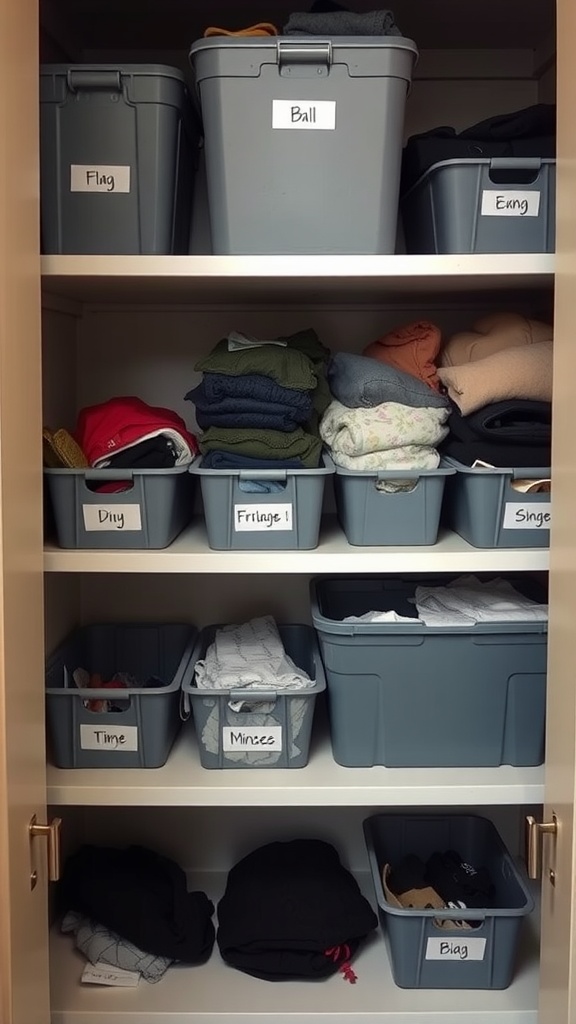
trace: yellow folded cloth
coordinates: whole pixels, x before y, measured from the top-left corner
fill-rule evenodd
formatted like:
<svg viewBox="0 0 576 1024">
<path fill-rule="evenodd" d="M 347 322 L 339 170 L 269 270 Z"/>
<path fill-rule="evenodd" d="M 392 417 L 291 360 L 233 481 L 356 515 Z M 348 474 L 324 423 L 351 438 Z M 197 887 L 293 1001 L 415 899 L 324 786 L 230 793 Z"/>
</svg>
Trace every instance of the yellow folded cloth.
<svg viewBox="0 0 576 1024">
<path fill-rule="evenodd" d="M 81 448 L 67 430 L 62 428 L 53 432 L 48 428 L 43 428 L 43 463 L 46 468 L 89 468 L 89 463 Z"/>
</svg>

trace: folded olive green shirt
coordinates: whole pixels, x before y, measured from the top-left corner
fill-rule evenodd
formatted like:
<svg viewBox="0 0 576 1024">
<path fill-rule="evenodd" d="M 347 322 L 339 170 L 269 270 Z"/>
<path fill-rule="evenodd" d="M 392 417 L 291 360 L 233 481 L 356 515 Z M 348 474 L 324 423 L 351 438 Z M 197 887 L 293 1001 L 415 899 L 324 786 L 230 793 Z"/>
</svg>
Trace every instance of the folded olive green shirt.
<svg viewBox="0 0 576 1024">
<path fill-rule="evenodd" d="M 260 459 L 288 459 L 299 458 L 306 468 L 317 468 L 320 461 L 322 443 L 319 437 L 306 433 L 302 428 L 289 432 L 273 430 L 261 430 L 209 427 L 200 437 L 200 447 L 203 454 L 212 451 L 224 451 Z"/>
<path fill-rule="evenodd" d="M 249 374 L 260 374 L 271 378 L 284 387 L 305 391 L 315 390 L 317 383 L 317 376 L 312 362 L 309 357 L 297 349 L 289 346 L 265 345 L 259 347 L 228 351 L 228 339 L 222 339 L 209 354 L 195 364 L 195 371 L 224 374 L 231 376 L 239 376 Z"/>
</svg>

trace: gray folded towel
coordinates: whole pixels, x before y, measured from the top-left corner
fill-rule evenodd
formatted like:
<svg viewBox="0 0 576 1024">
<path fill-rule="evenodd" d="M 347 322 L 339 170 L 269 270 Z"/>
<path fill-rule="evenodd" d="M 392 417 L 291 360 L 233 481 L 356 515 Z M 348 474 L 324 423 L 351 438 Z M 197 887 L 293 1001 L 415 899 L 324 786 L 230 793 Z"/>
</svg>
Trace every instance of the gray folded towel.
<svg viewBox="0 0 576 1024">
<path fill-rule="evenodd" d="M 283 35 L 343 36 L 401 36 L 401 32 L 395 23 L 393 11 L 387 10 L 374 11 L 360 14 L 343 10 L 339 11 L 314 13 L 304 12 L 296 12 L 291 14 L 283 30 Z"/>
<path fill-rule="evenodd" d="M 390 365 L 370 357 L 348 353 L 337 353 L 332 357 L 327 370 L 327 378 L 332 395 L 344 405 L 350 408 L 372 408 L 388 401 L 415 408 L 446 408 L 449 404 L 448 399 L 423 381 Z"/>
</svg>

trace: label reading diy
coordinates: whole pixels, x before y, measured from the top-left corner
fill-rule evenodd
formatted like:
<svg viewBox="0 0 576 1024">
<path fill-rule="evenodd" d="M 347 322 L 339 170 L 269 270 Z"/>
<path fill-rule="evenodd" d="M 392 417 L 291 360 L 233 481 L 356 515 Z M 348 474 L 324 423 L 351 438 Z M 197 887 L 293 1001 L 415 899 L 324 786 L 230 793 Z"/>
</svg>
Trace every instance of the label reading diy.
<svg viewBox="0 0 576 1024">
<path fill-rule="evenodd" d="M 540 196 L 540 191 L 514 191 L 499 192 L 495 190 L 483 190 L 482 196 L 481 215 L 486 216 L 521 217 L 535 217 L 539 216 Z"/>
<path fill-rule="evenodd" d="M 444 939 L 429 937 L 427 941 L 425 959 L 437 961 L 484 961 L 486 942 L 486 938 Z"/>
<path fill-rule="evenodd" d="M 293 508 L 292 503 L 278 504 L 266 503 L 268 504 L 234 504 L 234 531 L 241 532 L 293 531 Z"/>
<path fill-rule="evenodd" d="M 119 532 L 142 531 L 140 504 L 133 504 L 103 505 L 82 505 L 83 513 L 84 527 L 87 532 L 107 531 Z"/>
<path fill-rule="evenodd" d="M 298 130 L 336 130 L 336 101 L 300 100 L 296 101 L 282 100 L 272 100 L 272 128 L 283 130 L 293 129 Z"/>
<path fill-rule="evenodd" d="M 130 193 L 130 166 L 112 165 L 70 165 L 70 192 L 96 193 Z"/>
<path fill-rule="evenodd" d="M 255 726 L 251 727 L 223 727 L 222 742 L 224 752 L 231 752 L 257 750 L 281 752 L 282 748 L 282 726 L 276 726 L 266 727 L 262 726 Z"/>
<path fill-rule="evenodd" d="M 138 751 L 138 726 L 101 725 L 80 724 L 80 746 L 82 750 L 124 752 L 133 752 Z"/>
<path fill-rule="evenodd" d="M 551 502 L 534 503 L 508 502 L 505 505 L 503 529 L 526 530 L 549 530 L 551 523 Z"/>
</svg>

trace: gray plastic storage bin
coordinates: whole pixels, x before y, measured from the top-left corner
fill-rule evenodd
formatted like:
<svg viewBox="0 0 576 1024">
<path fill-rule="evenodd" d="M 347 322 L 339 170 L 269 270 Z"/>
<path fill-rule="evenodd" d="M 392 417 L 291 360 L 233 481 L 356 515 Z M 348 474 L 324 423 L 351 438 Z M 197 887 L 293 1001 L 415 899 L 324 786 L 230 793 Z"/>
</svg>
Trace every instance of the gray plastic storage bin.
<svg viewBox="0 0 576 1024">
<path fill-rule="evenodd" d="M 198 144 L 198 129 L 182 73 L 176 69 L 159 65 L 137 65 L 96 64 L 92 65 L 43 65 L 40 76 L 42 245 L 44 253 L 93 254 L 168 254 L 188 252 L 192 195 Z"/>
<path fill-rule="evenodd" d="M 158 549 L 167 547 L 191 520 L 194 480 L 186 466 L 170 469 L 101 469 L 95 470 L 73 469 L 45 469 L 56 523 L 58 545 L 63 548 L 104 549 Z M 97 492 L 89 487 L 109 481 L 129 481 L 133 484 L 129 490 L 110 493 Z"/>
<path fill-rule="evenodd" d="M 216 633 L 217 626 L 206 627 L 200 634 L 183 681 L 184 706 L 192 711 L 202 766 L 208 769 L 241 768 L 299 768 L 308 764 L 309 750 L 316 698 L 327 686 L 314 630 L 309 625 L 279 625 L 280 636 L 288 656 L 315 681 L 312 687 L 296 691 L 260 691 L 197 688 L 194 683 L 194 670 L 197 661 L 203 658 Z M 232 702 L 243 701 L 248 705 L 250 697 L 255 707 L 254 711 L 239 711 L 229 707 Z M 262 709 L 262 701 L 266 702 L 266 708 Z"/>
<path fill-rule="evenodd" d="M 485 469 L 468 467 L 449 457 L 445 461 L 458 471 L 448 482 L 444 506 L 446 524 L 476 548 L 528 548 L 549 546 L 551 514 L 551 493 L 522 494 L 511 485 L 515 479 L 549 479 L 551 473 L 550 469 L 508 468 Z"/>
<path fill-rule="evenodd" d="M 325 479 L 334 473 L 334 466 L 328 456 L 324 454 L 321 467 L 315 469 L 225 470 L 201 468 L 199 459 L 190 466 L 190 473 L 200 477 L 205 519 L 209 546 L 216 550 L 299 550 L 315 548 L 318 544 Z M 241 481 L 278 481 L 285 484 L 283 491 L 272 493 L 254 493 L 242 490 Z"/>
<path fill-rule="evenodd" d="M 377 814 L 364 821 L 364 832 L 381 925 L 389 953 L 395 984 L 404 988 L 441 989 L 505 989 L 512 983 L 519 935 L 523 920 L 534 908 L 534 901 L 523 877 L 492 823 L 486 819 L 474 815 L 418 814 Z M 414 855 L 426 862 L 433 853 L 456 850 L 466 863 L 487 868 L 495 890 L 493 907 L 482 909 L 423 910 L 397 907 L 386 899 L 382 877 L 384 865 L 394 866 L 408 855 Z M 474 925 L 468 929 L 440 925 L 447 921 L 460 921 L 464 919 Z"/>
<path fill-rule="evenodd" d="M 513 157 L 471 160 L 446 160 L 431 167 L 405 195 L 401 202 L 402 216 L 407 252 L 413 254 L 554 252 L 555 243 L 555 160 Z"/>
<path fill-rule="evenodd" d="M 106 624 L 77 628 L 48 659 L 46 669 L 46 704 L 48 736 L 53 764 L 61 768 L 156 768 L 165 763 L 181 725 L 180 712 L 181 685 L 184 672 L 192 654 L 197 631 L 188 625 L 172 624 Z M 160 681 L 156 686 L 127 689 L 77 689 L 72 676 L 77 667 L 100 675 L 105 682 L 117 672 L 128 673 L 143 683 L 152 679 Z M 128 706 L 121 712 L 98 712 L 84 706 L 84 700 L 110 699 L 127 700 Z"/>
<path fill-rule="evenodd" d="M 189 54 L 201 102 L 204 128 L 208 191 L 213 250 L 215 254 L 393 253 L 395 244 L 405 100 L 418 50 L 413 41 L 399 37 L 288 38 L 217 38 L 201 39 L 193 44 Z"/>
<path fill-rule="evenodd" d="M 318 636 L 326 675 L 332 749 L 335 760 L 343 766 L 434 767 L 497 766 L 503 764 L 525 766 L 543 763 L 546 689 L 547 626 L 546 622 L 477 624 L 473 627 L 428 627 L 420 622 L 343 622 L 344 617 L 361 615 L 370 610 L 394 610 L 404 616 L 415 616 L 416 610 L 410 600 L 417 585 L 445 585 L 447 577 L 433 579 L 388 578 L 384 579 L 319 579 L 311 582 L 312 617 Z M 522 579 L 514 579 L 514 585 L 528 596 L 544 601 L 541 590 Z"/>
<path fill-rule="evenodd" d="M 355 472 L 336 467 L 334 480 L 338 518 L 349 543 L 353 545 L 434 545 L 437 539 L 446 477 L 455 473 L 453 468 L 441 468 L 425 471 L 403 471 Z M 393 483 L 404 481 L 410 482 L 413 489 L 389 492 L 378 487 L 387 481 Z"/>
</svg>

